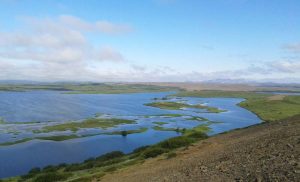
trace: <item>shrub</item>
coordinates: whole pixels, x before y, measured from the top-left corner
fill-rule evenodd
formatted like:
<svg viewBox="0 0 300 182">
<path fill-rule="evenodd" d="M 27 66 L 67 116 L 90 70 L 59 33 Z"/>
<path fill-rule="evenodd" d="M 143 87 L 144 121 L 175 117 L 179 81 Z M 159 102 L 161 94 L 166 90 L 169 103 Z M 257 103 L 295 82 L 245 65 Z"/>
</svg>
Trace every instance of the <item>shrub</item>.
<svg viewBox="0 0 300 182">
<path fill-rule="evenodd" d="M 168 160 L 169 159 L 177 156 L 178 155 L 174 152 L 169 152 L 167 155 Z"/>
<path fill-rule="evenodd" d="M 71 176 L 71 174 L 67 173 L 61 174 L 53 172 L 49 172 L 51 173 L 44 173 L 36 177 L 33 181 L 34 182 L 53 182 L 66 180 L 67 178 Z"/>
<path fill-rule="evenodd" d="M 31 173 L 27 174 L 21 176 L 19 181 L 21 182 L 31 178 L 35 176 L 35 174 L 29 174 Z"/>
<path fill-rule="evenodd" d="M 42 171 L 45 172 L 55 172 L 56 171 L 56 167 L 52 166 L 53 165 L 49 165 L 45 167 L 44 167 Z"/>
<path fill-rule="evenodd" d="M 37 167 L 32 169 L 29 171 L 29 174 L 35 174 L 40 172 L 41 170 L 41 169 Z"/>
<path fill-rule="evenodd" d="M 95 160 L 96 159 L 92 157 L 90 158 L 85 160 L 84 163 L 90 162 Z"/>
<path fill-rule="evenodd" d="M 112 172 L 117 170 L 117 167 L 113 166 L 111 167 L 110 167 L 104 170 L 106 172 Z"/>
<path fill-rule="evenodd" d="M 126 158 L 118 157 L 120 158 L 115 158 L 110 160 L 97 162 L 94 164 L 96 168 L 97 167 L 101 167 L 111 165 L 117 163 L 124 162 L 122 161 L 126 160 Z"/>
<path fill-rule="evenodd" d="M 68 166 L 67 165 L 66 163 L 62 163 L 58 165 L 59 168 L 63 168 Z"/>
<path fill-rule="evenodd" d="M 159 146 L 166 149 L 173 149 L 186 146 L 190 145 L 194 140 L 190 138 L 184 136 L 180 136 L 178 137 L 172 138 L 165 141 L 159 143 L 158 146 Z"/>
<path fill-rule="evenodd" d="M 196 131 L 188 135 L 187 136 L 191 138 L 200 139 L 204 139 L 209 137 L 204 133 L 202 132 L 196 132 Z"/>
<path fill-rule="evenodd" d="M 115 151 L 108 153 L 96 158 L 97 161 L 105 161 L 116 158 L 121 157 L 125 155 L 123 152 L 119 151 Z"/>
<path fill-rule="evenodd" d="M 131 153 L 139 153 L 144 151 L 148 148 L 150 147 L 148 146 L 144 146 L 137 148 Z"/>
<path fill-rule="evenodd" d="M 99 173 L 101 174 L 97 174 L 95 175 L 82 177 L 72 180 L 72 182 L 90 182 L 94 180 L 92 179 L 98 178 L 98 179 L 104 176 L 106 174 L 104 173 Z"/>
<path fill-rule="evenodd" d="M 167 150 L 162 148 L 156 147 L 151 147 L 144 151 L 143 156 L 145 158 L 150 158 L 155 157 L 166 152 L 167 152 Z"/>
<path fill-rule="evenodd" d="M 124 137 L 127 136 L 128 132 L 127 134 L 127 131 L 121 131 L 121 135 Z"/>
<path fill-rule="evenodd" d="M 65 169 L 65 171 L 69 171 L 67 172 L 72 171 L 82 170 L 82 169 L 81 165 L 77 164 L 72 164 L 68 165 Z"/>
</svg>

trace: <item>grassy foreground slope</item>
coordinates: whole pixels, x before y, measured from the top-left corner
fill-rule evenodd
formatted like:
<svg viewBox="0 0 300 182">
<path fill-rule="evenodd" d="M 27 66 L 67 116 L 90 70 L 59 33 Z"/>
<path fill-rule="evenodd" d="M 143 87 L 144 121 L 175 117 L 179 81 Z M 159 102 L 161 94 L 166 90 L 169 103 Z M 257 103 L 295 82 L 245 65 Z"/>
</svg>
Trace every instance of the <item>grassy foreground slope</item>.
<svg viewBox="0 0 300 182">
<path fill-rule="evenodd" d="M 262 120 L 267 121 L 275 121 L 294 116 L 295 115 L 300 114 L 300 96 L 287 96 L 280 95 L 278 96 L 270 94 L 259 94 L 254 92 L 234 91 L 184 91 L 186 92 L 181 92 L 177 94 L 177 96 L 186 97 L 220 97 L 239 98 L 243 98 L 247 99 L 239 104 L 239 105 L 257 114 Z"/>
</svg>

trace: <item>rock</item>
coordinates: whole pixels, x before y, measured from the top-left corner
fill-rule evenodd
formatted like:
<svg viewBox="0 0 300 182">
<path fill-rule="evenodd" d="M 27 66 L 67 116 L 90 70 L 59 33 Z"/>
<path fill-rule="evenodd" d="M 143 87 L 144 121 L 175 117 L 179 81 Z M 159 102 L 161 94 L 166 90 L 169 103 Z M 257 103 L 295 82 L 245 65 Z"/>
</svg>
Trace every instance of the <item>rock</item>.
<svg viewBox="0 0 300 182">
<path fill-rule="evenodd" d="M 208 171 L 206 166 L 200 166 L 200 168 L 201 172 L 206 173 Z"/>
<path fill-rule="evenodd" d="M 287 146 L 292 149 L 294 148 L 293 145 L 292 145 L 288 143 Z"/>
</svg>

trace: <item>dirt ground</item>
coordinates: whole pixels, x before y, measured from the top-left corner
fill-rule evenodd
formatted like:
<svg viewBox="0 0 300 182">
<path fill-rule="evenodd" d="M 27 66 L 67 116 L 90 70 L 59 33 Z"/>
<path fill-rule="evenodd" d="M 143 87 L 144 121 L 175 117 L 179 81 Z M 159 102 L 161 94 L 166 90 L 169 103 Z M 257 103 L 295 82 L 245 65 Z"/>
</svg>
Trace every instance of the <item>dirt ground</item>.
<svg viewBox="0 0 300 182">
<path fill-rule="evenodd" d="M 218 135 L 199 142 L 185 149 L 179 149 L 175 158 L 168 159 L 164 156 L 148 160 L 142 164 L 134 165 L 105 176 L 100 181 L 117 182 L 158 182 L 162 181 L 166 182 L 205 181 L 213 181 L 211 182 L 225 181 L 300 181 L 300 116 L 279 122 L 267 123 Z"/>
</svg>

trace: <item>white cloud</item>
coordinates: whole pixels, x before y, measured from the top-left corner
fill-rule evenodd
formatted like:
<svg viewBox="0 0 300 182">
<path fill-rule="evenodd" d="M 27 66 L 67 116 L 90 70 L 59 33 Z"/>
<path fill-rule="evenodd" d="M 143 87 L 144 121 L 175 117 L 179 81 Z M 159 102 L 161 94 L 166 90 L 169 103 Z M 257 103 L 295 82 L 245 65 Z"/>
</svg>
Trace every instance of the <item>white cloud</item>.
<svg viewBox="0 0 300 182">
<path fill-rule="evenodd" d="M 296 53 L 300 53 L 300 43 L 297 43 L 293 44 L 288 44 L 283 46 L 282 48 L 291 52 Z"/>
<path fill-rule="evenodd" d="M 95 51 L 94 55 L 94 59 L 97 60 L 103 61 L 107 60 L 119 62 L 120 61 L 124 61 L 124 58 L 122 54 L 121 54 L 117 51 L 112 48 L 108 47 L 104 47 L 102 48 L 97 51 Z"/>
<path fill-rule="evenodd" d="M 92 23 L 84 21 L 78 17 L 64 15 L 57 18 L 49 18 L 39 19 L 27 17 L 22 19 L 25 26 L 10 32 L 5 32 L 0 30 L 0 79 L 13 79 L 60 80 L 93 79 L 100 77 L 88 69 L 91 62 L 121 62 L 125 60 L 124 56 L 117 50 L 111 47 L 92 44 L 86 37 L 86 32 L 92 32 L 104 34 L 117 34 L 129 32 L 132 29 L 128 26 L 125 26 L 105 21 L 99 21 Z"/>
<path fill-rule="evenodd" d="M 109 34 L 111 35 L 127 33 L 133 30 L 128 25 L 116 24 L 106 21 L 88 22 L 73 16 L 64 15 L 54 18 L 46 18 L 42 19 L 30 18 L 24 18 L 25 25 L 17 30 L 9 32 L 0 31 L 0 79 L 53 80 L 100 81 L 201 81 L 215 79 L 220 79 L 250 78 L 256 76 L 265 76 L 279 74 L 292 77 L 299 78 L 300 68 L 300 61 L 295 60 L 293 61 L 287 60 L 263 63 L 259 65 L 251 65 L 243 69 L 201 73 L 203 72 L 192 71 L 183 73 L 170 67 L 162 66 L 155 66 L 149 67 L 136 64 L 130 65 L 125 65 L 129 68 L 121 68 L 120 63 L 126 60 L 120 52 L 111 47 L 92 44 L 87 37 L 86 33 L 103 34 Z M 295 52 L 299 49 L 296 45 L 285 47 Z M 108 64 L 111 67 L 104 67 Z"/>
<path fill-rule="evenodd" d="M 33 28 L 37 30 L 43 31 L 47 30 L 49 32 L 68 32 L 68 30 L 78 31 L 89 32 L 102 33 L 115 35 L 116 34 L 124 34 L 129 33 L 133 31 L 133 29 L 130 25 L 126 24 L 117 23 L 113 23 L 109 21 L 105 20 L 101 20 L 94 22 L 89 22 L 77 17 L 69 15 L 61 15 L 61 16 L 54 18 L 43 18 L 23 17 L 22 19 L 25 23 L 29 25 Z"/>
<path fill-rule="evenodd" d="M 269 66 L 274 70 L 278 72 L 289 73 L 300 73 L 300 61 L 279 61 L 277 62 L 273 62 L 269 63 Z"/>
</svg>

